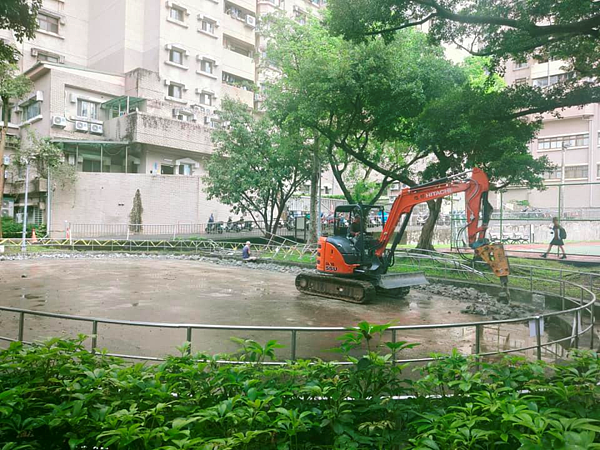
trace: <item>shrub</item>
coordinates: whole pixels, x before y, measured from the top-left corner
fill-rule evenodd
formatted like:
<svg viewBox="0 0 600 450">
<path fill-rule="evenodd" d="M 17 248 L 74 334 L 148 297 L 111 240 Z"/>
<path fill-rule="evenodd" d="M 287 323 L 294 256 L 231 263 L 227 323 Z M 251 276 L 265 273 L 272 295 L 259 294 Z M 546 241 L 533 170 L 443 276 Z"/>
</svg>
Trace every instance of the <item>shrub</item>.
<svg viewBox="0 0 600 450">
<path fill-rule="evenodd" d="M 0 448 L 5 449 L 198 449 L 313 449 L 446 449 L 600 449 L 599 358 L 595 352 L 574 352 L 572 360 L 562 367 L 510 357 L 496 363 L 482 363 L 455 353 L 418 368 L 418 381 L 410 381 L 403 376 L 409 366 L 388 364 L 391 356 L 373 343 L 379 330 L 367 324 L 346 334 L 341 347 L 344 354 L 369 341 L 369 352 L 346 367 L 320 361 L 299 361 L 276 367 L 264 364 L 278 346 L 274 340 L 263 346 L 251 340 L 238 340 L 243 346 L 237 358 L 247 364 L 219 364 L 220 356 L 188 355 L 186 345 L 160 365 L 128 364 L 103 354 L 93 355 L 82 347 L 85 336 L 75 340 L 53 340 L 29 348 L 16 342 L 0 354 Z M 388 344 L 388 351 L 400 352 L 407 343 Z"/>
<path fill-rule="evenodd" d="M 16 223 L 13 219 L 7 218 L 2 218 L 2 225 L 3 237 L 11 239 L 18 238 L 22 238 L 22 223 Z M 31 223 L 27 225 L 27 237 L 30 238 L 32 234 L 32 230 L 35 229 L 37 237 L 41 237 L 45 235 L 46 229 L 46 224 L 41 225 L 31 224 Z"/>
</svg>

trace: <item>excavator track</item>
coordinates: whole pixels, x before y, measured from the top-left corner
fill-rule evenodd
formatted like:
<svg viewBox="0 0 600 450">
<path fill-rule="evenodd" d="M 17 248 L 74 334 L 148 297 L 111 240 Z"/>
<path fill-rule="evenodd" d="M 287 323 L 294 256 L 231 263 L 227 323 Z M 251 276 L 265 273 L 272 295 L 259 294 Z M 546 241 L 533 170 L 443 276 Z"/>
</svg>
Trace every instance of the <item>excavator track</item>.
<svg viewBox="0 0 600 450">
<path fill-rule="evenodd" d="M 305 273 L 301 273 L 296 277 L 295 284 L 298 291 L 308 294 L 337 299 L 348 302 L 360 304 L 370 303 L 375 298 L 376 292 L 375 286 L 371 283 L 367 281 L 339 277 L 328 275 L 324 275 Z"/>
</svg>

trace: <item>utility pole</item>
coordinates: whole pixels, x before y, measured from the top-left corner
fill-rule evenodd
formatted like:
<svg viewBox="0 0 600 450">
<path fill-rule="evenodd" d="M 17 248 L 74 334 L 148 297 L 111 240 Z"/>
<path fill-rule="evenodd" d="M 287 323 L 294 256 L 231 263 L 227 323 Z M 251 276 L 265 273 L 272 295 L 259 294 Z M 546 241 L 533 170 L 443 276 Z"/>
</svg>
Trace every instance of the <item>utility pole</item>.
<svg viewBox="0 0 600 450">
<path fill-rule="evenodd" d="M 24 254 L 27 248 L 26 238 L 27 230 L 27 224 L 28 202 L 29 178 L 29 161 L 25 159 L 26 169 L 25 194 L 24 205 L 23 227 L 22 230 L 22 242 L 21 249 Z"/>
</svg>

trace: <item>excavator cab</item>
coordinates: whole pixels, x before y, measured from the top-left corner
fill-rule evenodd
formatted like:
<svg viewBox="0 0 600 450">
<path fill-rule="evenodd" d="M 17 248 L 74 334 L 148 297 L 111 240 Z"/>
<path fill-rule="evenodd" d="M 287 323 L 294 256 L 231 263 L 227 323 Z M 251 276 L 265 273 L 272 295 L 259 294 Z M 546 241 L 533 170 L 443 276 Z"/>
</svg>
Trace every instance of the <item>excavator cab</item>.
<svg viewBox="0 0 600 450">
<path fill-rule="evenodd" d="M 384 223 L 384 210 L 382 206 L 372 206 L 357 204 L 349 204 L 336 207 L 334 215 L 334 232 L 333 241 L 343 245 L 338 248 L 348 247 L 344 253 L 344 260 L 348 264 L 370 265 L 373 260 L 374 253 L 377 243 L 372 234 L 368 230 L 373 213 L 377 216 L 381 216 L 381 222 Z"/>
</svg>

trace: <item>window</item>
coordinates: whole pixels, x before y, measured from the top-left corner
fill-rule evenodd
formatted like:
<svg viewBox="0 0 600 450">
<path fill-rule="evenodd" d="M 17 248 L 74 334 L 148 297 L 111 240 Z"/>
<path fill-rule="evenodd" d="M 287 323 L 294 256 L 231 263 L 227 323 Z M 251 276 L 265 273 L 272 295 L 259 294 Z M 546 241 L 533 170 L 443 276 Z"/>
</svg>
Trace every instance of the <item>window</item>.
<svg viewBox="0 0 600 450">
<path fill-rule="evenodd" d="M 174 167 L 171 165 L 167 165 L 161 164 L 161 175 L 174 175 Z"/>
<path fill-rule="evenodd" d="M 233 86 L 238 87 L 244 90 L 252 90 L 253 82 L 249 80 L 242 78 L 226 72 L 222 72 L 222 79 L 223 83 Z"/>
<path fill-rule="evenodd" d="M 549 179 L 556 180 L 554 179 L 560 180 L 562 177 L 561 170 L 562 169 L 558 168 L 556 170 L 550 171 L 544 173 L 544 179 Z"/>
<path fill-rule="evenodd" d="M 99 104 L 88 100 L 78 99 L 77 102 L 77 116 L 80 117 L 89 119 L 94 120 L 98 120 L 98 110 Z"/>
<path fill-rule="evenodd" d="M 562 149 L 563 144 L 567 147 L 581 147 L 589 145 L 589 134 L 585 134 L 575 135 L 556 137 L 546 138 L 542 138 L 538 139 L 538 150 L 549 150 Z"/>
<path fill-rule="evenodd" d="M 180 164 L 179 167 L 179 175 L 183 175 L 190 176 L 192 175 L 192 166 L 189 164 Z"/>
<path fill-rule="evenodd" d="M 528 67 L 528 63 L 527 61 L 523 62 L 516 62 L 515 60 L 514 65 L 514 70 L 518 70 L 521 69 L 526 68 Z"/>
<path fill-rule="evenodd" d="M 215 34 L 215 22 L 205 19 L 203 19 L 201 23 L 201 30 L 210 34 Z"/>
<path fill-rule="evenodd" d="M 169 52 L 169 61 L 174 63 L 176 64 L 183 65 L 183 62 L 184 52 L 178 49 L 172 48 Z"/>
<path fill-rule="evenodd" d="M 174 6 L 170 8 L 170 15 L 169 15 L 172 20 L 175 20 L 183 23 L 185 15 L 185 11 L 181 8 Z"/>
<path fill-rule="evenodd" d="M 588 179 L 588 165 L 583 165 L 581 166 L 575 166 L 565 167 L 565 179 L 579 179 L 583 178 Z"/>
<path fill-rule="evenodd" d="M 574 72 L 569 72 L 567 73 L 553 75 L 549 77 L 545 77 L 533 79 L 533 86 L 540 87 L 544 87 L 553 85 L 558 83 L 562 83 L 574 77 Z"/>
<path fill-rule="evenodd" d="M 304 13 L 300 12 L 296 12 L 295 19 L 300 25 L 306 25 L 307 21 L 307 17 Z"/>
<path fill-rule="evenodd" d="M 39 52 L 37 58 L 38 61 L 43 61 L 55 63 L 59 63 L 62 61 L 61 60 L 60 56 L 47 53 Z"/>
<path fill-rule="evenodd" d="M 574 77 L 574 73 L 573 72 L 569 72 L 567 73 L 566 73 L 555 75 L 550 76 L 550 85 L 553 85 L 558 83 L 562 83 Z"/>
<path fill-rule="evenodd" d="M 183 90 L 181 85 L 174 84 L 170 84 L 168 87 L 168 96 L 178 99 L 182 99 L 182 90 Z"/>
<path fill-rule="evenodd" d="M 38 23 L 38 28 L 41 30 L 58 34 L 59 30 L 59 18 L 55 17 L 42 13 L 38 13 L 37 19 Z"/>
<path fill-rule="evenodd" d="M 85 159 L 84 157 L 82 165 L 82 171 L 85 172 L 101 172 L 102 170 L 101 166 L 101 162 L 98 158 L 98 160 Z"/>
<path fill-rule="evenodd" d="M 211 106 L 212 106 L 213 101 L 213 97 L 210 93 L 202 92 L 200 95 L 200 103 L 204 105 Z"/>
<path fill-rule="evenodd" d="M 527 84 L 527 77 L 522 77 L 524 78 L 519 78 L 515 79 L 514 85 L 523 85 Z"/>
<path fill-rule="evenodd" d="M 201 68 L 200 70 L 205 73 L 212 74 L 213 74 L 214 70 L 214 62 L 209 60 L 203 59 L 201 62 Z"/>
<path fill-rule="evenodd" d="M 27 104 L 27 105 L 23 106 L 23 120 L 26 121 L 38 116 L 41 115 L 41 104 L 38 100 L 33 102 Z"/>
<path fill-rule="evenodd" d="M 4 111 L 2 106 L 0 104 L 0 126 L 2 126 L 4 121 Z M 11 123 L 12 115 L 12 108 L 9 107 L 8 112 L 8 122 Z"/>
<path fill-rule="evenodd" d="M 248 46 L 244 44 L 229 37 L 223 38 L 223 43 L 224 47 L 231 51 L 242 55 L 248 57 L 252 58 L 254 49 L 252 46 Z"/>
</svg>

